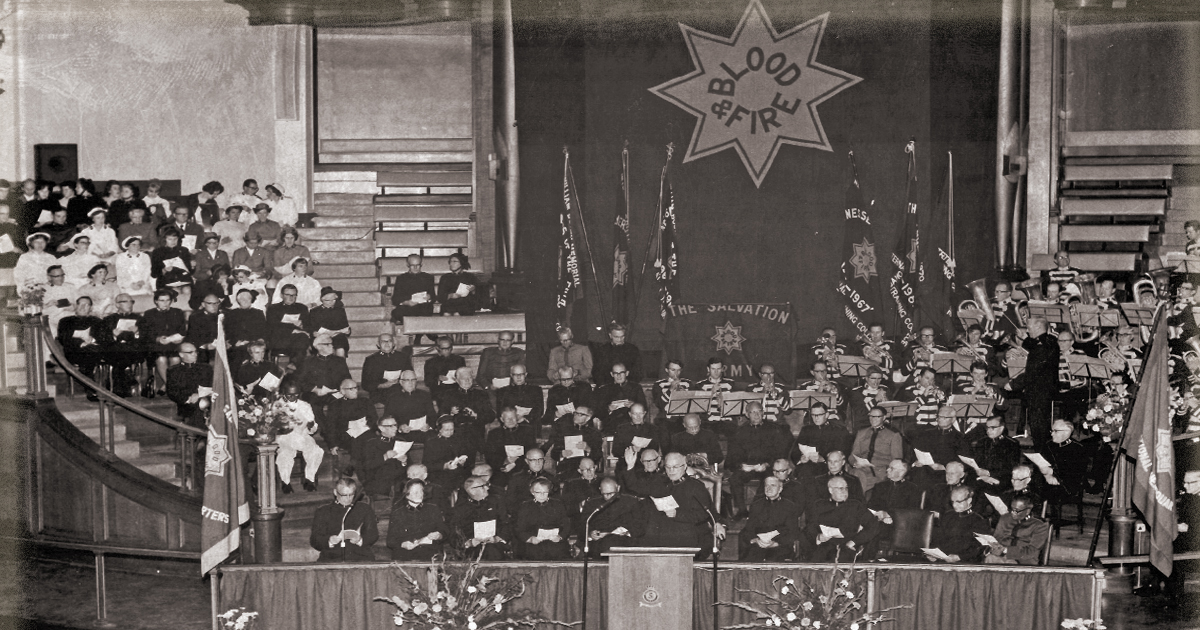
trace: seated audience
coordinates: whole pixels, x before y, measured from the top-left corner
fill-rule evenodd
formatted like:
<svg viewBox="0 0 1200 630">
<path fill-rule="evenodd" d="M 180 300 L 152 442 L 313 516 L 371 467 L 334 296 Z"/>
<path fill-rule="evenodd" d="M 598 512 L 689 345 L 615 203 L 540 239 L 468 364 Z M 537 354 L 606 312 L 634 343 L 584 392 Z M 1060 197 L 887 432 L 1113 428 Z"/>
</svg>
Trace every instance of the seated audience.
<svg viewBox="0 0 1200 630">
<path fill-rule="evenodd" d="M 341 304 L 342 292 L 327 286 L 321 289 L 318 304 L 310 309 L 306 324 L 306 329 L 312 336 L 327 335 L 332 337 L 335 353 L 344 358 L 349 353 L 349 337 L 351 330 L 347 317 L 345 307 Z"/>
<path fill-rule="evenodd" d="M 423 462 L 427 467 L 432 480 L 447 488 L 457 488 L 468 475 L 473 463 L 474 450 L 470 448 L 465 438 L 458 434 L 456 428 L 457 424 L 452 417 L 444 415 L 436 422 L 437 434 L 427 439 L 424 447 Z"/>
<path fill-rule="evenodd" d="M 421 270 L 423 259 L 419 254 L 411 254 L 406 258 L 407 271 L 394 279 L 391 302 L 393 307 L 391 318 L 394 323 L 403 324 L 404 316 L 430 316 L 434 314 L 433 306 L 437 294 L 433 276 Z M 421 335 L 415 335 L 409 342 L 414 345 L 420 343 Z"/>
<path fill-rule="evenodd" d="M 593 395 L 596 414 L 605 435 L 613 435 L 618 425 L 629 422 L 629 408 L 635 404 L 646 406 L 645 395 L 639 383 L 629 381 L 629 372 L 623 363 L 614 363 L 610 370 L 610 382 L 599 387 Z"/>
<path fill-rule="evenodd" d="M 821 474 L 825 469 L 824 464 L 829 453 L 835 451 L 846 452 L 853 440 L 844 427 L 830 423 L 830 411 L 822 402 L 815 402 L 806 413 L 806 419 L 787 456 L 797 465 L 797 475 L 801 477 L 811 477 Z"/>
<path fill-rule="evenodd" d="M 127 294 L 121 293 L 116 298 L 116 311 L 104 318 L 105 339 L 104 358 L 112 368 L 112 383 L 113 393 L 122 397 L 137 395 L 137 380 L 131 369 L 144 359 L 144 345 L 141 338 L 142 320 L 141 316 L 133 311 L 134 299 Z"/>
<path fill-rule="evenodd" d="M 106 340 L 104 336 L 105 328 L 102 321 L 92 314 L 92 299 L 86 296 L 76 298 L 74 314 L 62 318 L 58 324 L 58 339 L 67 360 L 74 364 L 82 375 L 91 378 L 95 377 L 95 369 L 101 361 Z M 94 392 L 89 391 L 88 399 L 94 401 L 98 400 Z"/>
<path fill-rule="evenodd" d="M 192 343 L 184 342 L 179 345 L 178 355 L 180 362 L 170 367 L 167 372 L 166 387 L 166 394 L 177 406 L 178 415 L 188 424 L 197 428 L 205 428 L 205 420 L 201 400 L 210 399 L 213 382 L 212 365 L 198 363 L 198 348 Z M 201 392 L 199 388 L 204 388 L 208 393 Z"/>
<path fill-rule="evenodd" d="M 436 340 L 436 355 L 428 358 L 424 365 L 424 378 L 427 389 L 437 400 L 442 390 L 450 389 L 454 387 L 455 374 L 458 369 L 466 366 L 465 359 L 460 355 L 453 353 L 453 342 L 448 336 L 442 336 Z"/>
<path fill-rule="evenodd" d="M 431 396 L 427 390 L 417 388 L 417 378 L 415 373 L 410 369 L 401 371 L 398 379 L 399 385 L 388 390 L 385 406 L 385 414 L 394 418 L 400 423 L 400 431 L 406 438 L 423 445 L 434 432 L 433 427 L 438 416 Z"/>
<path fill-rule="evenodd" d="M 166 395 L 167 370 L 169 366 L 179 362 L 178 349 L 186 334 L 186 317 L 183 312 L 173 306 L 177 295 L 171 288 L 158 289 L 154 294 L 155 308 L 143 313 L 144 337 L 148 347 L 147 363 L 154 371 L 143 387 L 142 397 L 152 398 L 156 395 Z M 156 388 L 155 376 L 157 376 L 163 387 Z"/>
<path fill-rule="evenodd" d="M 790 434 L 785 432 L 778 424 L 764 422 L 764 412 L 762 404 L 758 402 L 751 402 L 745 406 L 748 422 L 738 427 L 729 440 L 727 461 L 730 474 L 729 485 L 736 519 L 748 516 L 746 505 L 745 488 L 746 484 L 752 481 L 761 481 L 770 475 L 770 467 L 775 460 L 786 455 Z"/>
<path fill-rule="evenodd" d="M 278 303 L 283 301 L 282 292 L 288 287 L 294 287 L 297 291 L 299 303 L 311 309 L 320 305 L 323 294 L 320 282 L 308 276 L 309 266 L 308 258 L 296 258 L 288 263 L 291 273 L 278 279 L 272 303 Z"/>
<path fill-rule="evenodd" d="M 561 419 L 574 413 L 575 409 L 580 406 L 592 406 L 592 391 L 588 383 L 577 380 L 577 373 L 575 369 L 570 367 L 563 367 L 556 372 L 557 378 L 552 380 L 553 385 L 547 392 L 545 404 L 545 412 L 541 421 L 544 425 L 552 425 Z"/>
<path fill-rule="evenodd" d="M 661 425 L 647 422 L 647 411 L 645 405 L 636 403 L 629 408 L 629 422 L 623 423 L 616 427 L 612 447 L 612 457 L 618 458 L 618 466 L 620 470 L 630 467 L 636 462 L 641 451 L 647 448 L 659 451 L 666 447 L 670 438 Z"/>
<path fill-rule="evenodd" d="M 191 265 L 191 254 L 188 248 L 180 244 L 180 234 L 174 228 L 169 228 L 160 233 L 160 245 L 150 254 L 151 270 L 151 275 L 155 280 L 157 289 L 171 288 L 179 290 L 192 284 Z"/>
<path fill-rule="evenodd" d="M 511 407 L 501 408 L 500 419 L 501 427 L 488 432 L 483 450 L 487 463 L 492 466 L 496 477 L 502 485 L 506 485 L 511 473 L 518 472 L 523 463 L 525 453 L 537 448 L 537 437 L 532 427 L 527 424 L 520 424 L 516 410 Z"/>
</svg>

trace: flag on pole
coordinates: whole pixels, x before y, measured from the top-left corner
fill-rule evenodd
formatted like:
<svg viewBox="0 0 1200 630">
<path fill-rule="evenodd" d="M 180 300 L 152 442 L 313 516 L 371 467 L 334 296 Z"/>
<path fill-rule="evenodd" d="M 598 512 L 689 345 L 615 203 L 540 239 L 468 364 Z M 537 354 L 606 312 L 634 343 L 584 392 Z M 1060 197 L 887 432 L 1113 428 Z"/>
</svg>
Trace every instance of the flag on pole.
<svg viewBox="0 0 1200 630">
<path fill-rule="evenodd" d="M 564 147 L 564 168 L 563 191 L 564 207 L 560 215 L 561 240 L 559 246 L 558 285 L 556 304 L 559 314 L 560 325 L 566 326 L 567 310 L 576 298 L 581 286 L 580 270 L 571 223 L 572 205 L 572 189 L 570 177 L 569 153 Z"/>
<path fill-rule="evenodd" d="M 1134 477 L 1132 501 L 1141 514 L 1150 532 L 1150 559 L 1154 567 L 1168 577 L 1172 571 L 1173 553 L 1172 544 L 1177 534 L 1177 522 L 1175 508 L 1174 454 L 1172 436 L 1168 358 L 1169 351 L 1168 328 L 1166 324 L 1166 309 L 1160 308 L 1157 313 L 1152 344 L 1144 365 L 1141 384 L 1130 415 L 1130 419 L 1122 443 L 1122 449 L 1134 459 Z"/>
<path fill-rule="evenodd" d="M 918 218 L 916 158 L 915 140 L 910 140 L 904 149 L 908 157 L 905 205 L 903 211 L 903 227 L 897 244 L 890 257 L 895 270 L 890 279 L 889 294 L 896 308 L 896 325 L 892 328 L 896 334 L 903 333 L 902 344 L 906 344 L 916 339 L 915 322 L 917 315 L 917 293 L 919 284 L 924 278 L 924 269 L 920 256 L 920 235 Z"/>
<path fill-rule="evenodd" d="M 936 330 L 951 331 L 957 328 L 956 309 L 954 297 L 956 289 L 956 273 L 954 235 L 954 188 L 953 155 L 949 153 L 946 177 L 938 202 L 933 208 L 923 232 L 922 247 L 918 254 L 923 261 L 924 279 L 918 283 L 918 300 L 921 324 L 933 326 Z"/>
<path fill-rule="evenodd" d="M 881 283 L 877 268 L 876 245 L 868 211 L 863 206 L 862 192 L 859 183 L 853 152 L 849 152 L 851 171 L 851 181 L 845 192 L 845 223 L 842 252 L 841 277 L 837 290 L 844 302 L 843 314 L 854 329 L 863 335 L 867 335 L 869 325 L 877 318 L 881 317 L 882 298 Z"/>
<path fill-rule="evenodd" d="M 673 154 L 674 144 L 668 144 L 667 157 L 660 180 L 660 187 L 657 255 L 654 261 L 655 276 L 659 286 L 660 314 L 665 321 L 670 306 L 679 303 L 677 245 L 676 216 L 672 186 L 669 174 L 669 166 Z"/>
<path fill-rule="evenodd" d="M 223 325 L 219 320 L 217 328 L 218 335 L 214 343 L 216 354 L 214 361 L 211 404 L 205 460 L 204 495 L 202 507 L 201 542 L 202 553 L 201 565 L 202 576 L 227 559 L 240 545 L 240 527 L 249 520 L 249 507 L 246 498 L 241 456 L 238 441 L 239 436 L 236 393 L 227 358 Z"/>
<path fill-rule="evenodd" d="M 630 203 L 629 188 L 629 159 L 628 142 L 622 152 L 622 168 L 621 179 L 622 199 L 618 206 L 614 223 L 614 244 L 612 300 L 613 304 L 613 321 L 622 324 L 629 324 L 630 287 L 631 289 L 629 258 Z"/>
</svg>

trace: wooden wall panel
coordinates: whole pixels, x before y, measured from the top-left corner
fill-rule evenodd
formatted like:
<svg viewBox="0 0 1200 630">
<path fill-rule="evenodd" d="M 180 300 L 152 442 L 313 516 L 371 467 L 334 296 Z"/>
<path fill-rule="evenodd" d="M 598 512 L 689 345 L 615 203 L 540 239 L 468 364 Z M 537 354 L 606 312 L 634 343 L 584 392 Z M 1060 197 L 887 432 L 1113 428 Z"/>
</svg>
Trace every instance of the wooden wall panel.
<svg viewBox="0 0 1200 630">
<path fill-rule="evenodd" d="M 37 456 L 38 498 L 38 514 L 36 534 L 91 541 L 96 540 L 95 529 L 94 501 L 89 500 L 94 491 L 94 480 L 83 471 L 58 454 L 39 439 Z"/>
<path fill-rule="evenodd" d="M 168 515 L 151 510 L 105 487 L 105 542 L 115 545 L 136 547 L 163 548 L 171 547 L 168 532 Z"/>
</svg>

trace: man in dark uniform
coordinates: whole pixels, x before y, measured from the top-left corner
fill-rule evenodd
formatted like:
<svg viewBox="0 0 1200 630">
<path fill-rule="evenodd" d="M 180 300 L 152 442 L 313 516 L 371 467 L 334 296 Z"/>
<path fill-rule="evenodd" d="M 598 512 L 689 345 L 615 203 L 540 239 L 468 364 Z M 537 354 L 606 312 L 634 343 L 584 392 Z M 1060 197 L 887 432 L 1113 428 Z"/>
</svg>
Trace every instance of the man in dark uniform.
<svg viewBox="0 0 1200 630">
<path fill-rule="evenodd" d="M 270 396 L 279 389 L 278 381 L 271 389 L 264 388 L 261 383 L 266 374 L 270 374 L 276 379 L 282 379 L 284 375 L 282 369 L 274 363 L 265 360 L 266 346 L 263 341 L 254 341 L 247 344 L 249 358 L 236 369 L 235 383 L 244 390 L 253 386 L 250 390 L 251 394 L 258 397 Z"/>
<path fill-rule="evenodd" d="M 474 450 L 469 447 L 465 439 L 457 433 L 457 423 L 449 416 L 444 415 L 436 422 L 437 434 L 425 441 L 423 463 L 427 466 L 431 480 L 446 488 L 457 488 L 468 474 L 474 462 L 473 457 Z"/>
<path fill-rule="evenodd" d="M 525 453 L 537 448 L 537 440 L 533 428 L 527 424 L 521 424 L 515 408 L 503 407 L 500 413 L 501 427 L 488 432 L 483 451 L 487 463 L 492 467 L 497 482 L 507 487 L 510 475 L 523 469 Z"/>
<path fill-rule="evenodd" d="M 717 520 L 714 531 L 710 531 L 709 525 L 716 517 L 710 493 L 700 481 L 686 476 L 687 461 L 683 453 L 671 452 L 665 459 L 668 483 L 647 499 L 653 503 L 647 505 L 647 522 L 646 533 L 641 543 L 647 546 L 678 547 L 700 547 L 695 560 L 704 561 L 712 551 L 714 534 L 719 540 L 725 537 L 725 526 Z"/>
<path fill-rule="evenodd" d="M 555 425 L 558 420 L 573 413 L 574 409 L 580 406 L 586 406 L 591 407 L 592 393 L 590 384 L 580 381 L 576 381 L 574 368 L 564 367 L 558 371 L 558 381 L 547 391 L 546 408 L 541 420 L 543 425 Z"/>
<path fill-rule="evenodd" d="M 518 542 L 519 556 L 525 560 L 567 560 L 570 556 L 568 541 L 571 527 L 571 523 L 566 506 L 559 499 L 551 498 L 551 483 L 543 479 L 537 479 L 531 486 L 532 499 L 524 501 L 516 511 L 515 528 L 515 537 Z"/>
<path fill-rule="evenodd" d="M 647 411 L 644 405 L 636 403 L 629 408 L 629 421 L 616 427 L 612 448 L 612 455 L 619 459 L 619 469 L 624 469 L 632 466 L 637 460 L 639 454 L 642 450 L 647 448 L 661 451 L 666 445 L 668 438 L 662 424 L 651 424 L 646 421 Z"/>
<path fill-rule="evenodd" d="M 345 358 L 334 354 L 333 342 L 329 336 L 321 335 L 312 341 L 318 355 L 306 359 L 301 367 L 296 373 L 297 380 L 303 393 L 304 400 L 312 406 L 316 420 L 320 424 L 324 424 L 325 408 L 333 399 L 331 395 L 337 392 L 342 382 L 351 378 Z M 289 285 L 284 288 L 285 293 L 294 287 Z"/>
<path fill-rule="evenodd" d="M 403 370 L 399 376 L 399 387 L 393 387 L 387 390 L 385 408 L 385 414 L 394 417 L 400 424 L 400 431 L 406 438 L 423 445 L 434 433 L 433 427 L 438 417 L 430 393 L 417 387 L 418 380 L 414 370 Z"/>
<path fill-rule="evenodd" d="M 388 333 L 382 333 L 377 340 L 377 347 L 379 351 L 368 356 L 364 361 L 362 369 L 362 388 L 374 403 L 386 404 L 387 394 L 398 387 L 401 372 L 413 369 L 411 347 L 406 347 L 402 350 L 396 350 L 394 336 Z"/>
<path fill-rule="evenodd" d="M 600 479 L 597 475 L 597 465 L 592 458 L 585 457 L 580 460 L 577 471 L 579 475 L 566 481 L 562 486 L 561 497 L 571 519 L 573 530 L 579 530 L 583 524 L 580 520 L 582 507 L 586 500 L 600 495 Z"/>
<path fill-rule="evenodd" d="M 1029 432 L 1035 448 L 1039 449 L 1050 441 L 1051 400 L 1058 387 L 1059 349 L 1056 338 L 1048 333 L 1046 319 L 1039 317 L 1031 317 L 1027 323 L 1028 336 L 1022 342 L 1022 347 L 1028 354 L 1025 370 L 1005 385 L 1005 389 L 1022 393 L 1023 404 L 1028 420 Z"/>
<path fill-rule="evenodd" d="M 659 451 L 649 448 L 642 450 L 638 457 L 640 465 L 630 466 L 619 475 L 627 492 L 639 497 L 647 498 L 653 495 L 661 496 L 669 492 L 667 488 L 668 480 L 661 466 L 662 458 Z"/>
<path fill-rule="evenodd" d="M 587 406 L 581 405 L 576 407 L 571 417 L 561 418 L 555 426 L 547 445 L 549 445 L 548 454 L 557 464 L 557 468 L 564 477 L 572 477 L 576 474 L 579 463 L 583 457 L 588 456 L 598 459 L 603 456 L 603 435 L 593 426 L 591 409 Z M 581 438 L 581 442 L 567 443 L 567 439 L 573 437 Z"/>
<path fill-rule="evenodd" d="M 409 270 L 395 277 L 393 288 L 392 303 L 394 307 L 392 311 L 392 321 L 402 325 L 405 316 L 428 316 L 433 314 L 433 302 L 436 297 L 436 289 L 433 276 L 421 270 L 423 259 L 419 254 L 408 255 L 406 262 Z M 410 342 L 414 344 L 418 343 L 422 335 L 416 335 Z"/>
<path fill-rule="evenodd" d="M 101 360 L 104 346 L 106 328 L 100 319 L 92 315 L 92 301 L 90 297 L 82 296 L 75 301 L 75 314 L 62 318 L 58 324 L 58 341 L 62 346 L 66 359 L 76 366 L 81 373 L 89 378 L 94 378 L 95 369 Z M 95 394 L 89 391 L 88 399 L 92 401 L 98 400 Z"/>
<path fill-rule="evenodd" d="M 213 383 L 212 365 L 197 363 L 197 348 L 189 342 L 180 343 L 179 354 L 181 362 L 168 368 L 166 389 L 168 397 L 176 403 L 179 415 L 187 424 L 200 428 L 205 426 L 204 416 L 199 406 L 202 397 L 199 388 L 203 387 L 211 390 Z"/>
<path fill-rule="evenodd" d="M 426 386 L 435 399 L 439 399 L 442 391 L 454 388 L 452 373 L 466 365 L 465 360 L 462 356 L 453 353 L 453 344 L 449 336 L 441 336 L 436 343 L 436 355 L 427 359 L 424 365 L 424 378 Z"/>
<path fill-rule="evenodd" d="M 982 492 L 976 493 L 975 484 L 967 480 L 965 465 L 961 462 L 949 462 L 945 465 L 944 474 L 944 481 L 932 485 L 927 488 L 924 508 L 941 514 L 947 514 L 953 511 L 952 498 L 953 492 L 959 488 L 969 488 L 976 503 L 972 507 L 976 514 L 985 514 L 985 509 L 989 515 L 991 508 L 982 495 Z"/>
<path fill-rule="evenodd" d="M 830 421 L 831 414 L 824 403 L 815 402 L 807 412 L 806 418 L 795 441 L 789 440 L 791 447 L 786 455 L 797 467 L 796 476 L 801 478 L 817 476 L 825 471 L 824 464 L 829 453 L 835 451 L 846 452 L 851 446 L 853 437 L 845 428 Z M 807 452 L 801 446 L 811 447 L 816 450 Z"/>
<path fill-rule="evenodd" d="M 394 561 L 427 561 L 443 551 L 445 542 L 449 535 L 449 528 L 445 519 L 447 515 L 440 506 L 431 501 L 427 501 L 427 484 L 420 480 L 407 480 L 404 485 L 403 501 L 398 498 L 393 503 L 390 516 L 387 543 Z"/>
<path fill-rule="evenodd" d="M 978 472 L 979 479 L 994 490 L 1008 486 L 1012 471 L 1021 461 L 1020 447 L 1017 441 L 1006 435 L 1006 428 L 1002 418 L 997 416 L 987 419 L 985 426 L 985 436 L 974 444 L 972 448 L 973 457 L 980 468 Z"/>
<path fill-rule="evenodd" d="M 1060 518 L 1063 505 L 1081 499 L 1086 485 L 1088 468 L 1091 458 L 1087 448 L 1072 438 L 1075 427 L 1071 422 L 1059 419 L 1053 422 L 1051 433 L 1051 442 L 1039 450 L 1052 467 L 1052 471 L 1043 471 L 1046 483 L 1044 495 Z"/>
<path fill-rule="evenodd" d="M 310 341 L 309 334 L 305 331 L 308 315 L 308 307 L 297 302 L 298 290 L 294 285 L 285 285 L 281 291 L 282 301 L 268 305 L 266 312 L 266 320 L 270 333 L 269 344 L 273 352 L 287 354 L 292 364 L 299 368 L 303 365 Z"/>
<path fill-rule="evenodd" d="M 682 430 L 682 415 L 668 416 L 667 412 L 669 399 L 673 393 L 679 391 L 690 391 L 693 385 L 691 381 L 682 377 L 682 363 L 677 360 L 668 360 L 664 367 L 667 377 L 656 381 L 653 388 L 655 405 L 658 409 L 658 422 L 663 425 L 664 429 L 669 435 Z"/>
<path fill-rule="evenodd" d="M 358 501 L 358 484 L 354 479 L 342 477 L 334 486 L 334 502 L 320 506 L 313 515 L 310 539 L 311 546 L 320 552 L 318 562 L 369 562 L 374 560 L 373 546 L 379 537 L 374 510 L 368 503 Z"/>
<path fill-rule="evenodd" d="M 749 519 L 739 534 L 739 561 L 748 562 L 784 562 L 792 556 L 794 543 L 798 535 L 798 520 L 801 513 L 800 506 L 782 496 L 783 483 L 776 477 L 770 476 L 763 479 L 763 495 L 755 499 L 749 511 Z"/>
<path fill-rule="evenodd" d="M 845 459 L 845 455 L 840 451 L 832 451 L 826 457 L 826 471 L 822 474 L 812 478 L 812 482 L 805 485 L 808 495 L 802 507 L 806 509 L 828 497 L 827 486 L 829 481 L 836 478 L 845 479 L 849 498 L 862 502 L 864 498 L 861 482 L 850 472 Z"/>
<path fill-rule="evenodd" d="M 874 485 L 867 494 L 868 498 L 866 504 L 879 522 L 880 533 L 878 537 L 879 541 L 888 541 L 892 539 L 894 522 L 893 517 L 894 512 L 899 509 L 914 510 L 921 509 L 922 490 L 906 479 L 909 467 L 902 459 L 894 459 L 886 468 L 886 479 Z"/>
<path fill-rule="evenodd" d="M 482 477 L 471 476 L 461 483 L 466 495 L 455 505 L 452 515 L 451 522 L 457 544 L 466 551 L 471 558 L 479 558 L 482 549 L 482 560 L 493 561 L 503 560 L 511 551 L 511 543 L 514 539 L 512 534 L 508 517 L 502 501 L 499 496 L 488 493 L 490 486 Z"/>
<path fill-rule="evenodd" d="M 425 484 L 425 500 L 441 508 L 443 516 L 448 520 L 451 513 L 451 499 L 454 489 L 445 487 L 429 479 L 427 467 L 423 464 L 410 464 L 407 469 L 407 481 L 419 480 Z"/>
<path fill-rule="evenodd" d="M 1034 507 L 1034 515 L 1041 516 L 1042 507 L 1044 502 L 1042 485 L 1033 473 L 1033 467 L 1027 464 L 1019 464 L 1013 468 L 1008 484 L 1008 489 L 1001 492 L 999 498 L 1007 505 L 1011 505 L 1013 499 L 1019 496 L 1027 498 Z"/>
<path fill-rule="evenodd" d="M 483 448 L 485 436 L 485 426 L 496 420 L 496 413 L 492 406 L 491 400 L 487 392 L 475 384 L 473 374 L 470 368 L 462 367 L 455 371 L 455 385 L 451 388 L 442 391 L 438 398 L 438 409 L 454 418 L 458 423 L 458 433 L 466 440 L 473 451 L 478 451 Z"/>
<path fill-rule="evenodd" d="M 499 389 L 508 385 L 497 383 L 497 379 L 510 379 L 510 371 L 512 367 L 519 364 L 523 365 L 527 359 L 524 349 L 513 347 L 515 335 L 512 331 L 503 331 L 497 334 L 498 345 L 494 347 L 485 348 L 481 355 L 476 378 L 485 389 Z"/>
<path fill-rule="evenodd" d="M 807 500 L 807 492 L 805 488 L 806 479 L 797 479 L 794 474 L 795 466 L 788 458 L 780 458 L 773 461 L 771 470 L 772 476 L 779 480 L 783 485 L 781 493 L 783 497 L 797 504 L 803 513 Z"/>
<path fill-rule="evenodd" d="M 113 369 L 113 393 L 123 397 L 136 393 L 137 380 L 130 369 L 145 358 L 145 346 L 140 336 L 141 324 L 141 316 L 133 311 L 133 297 L 123 293 L 116 296 L 117 311 L 104 318 L 105 340 L 104 356 Z"/>
<path fill-rule="evenodd" d="M 806 526 L 800 538 L 799 559 L 805 562 L 831 562 L 836 560 L 842 563 L 848 563 L 875 541 L 879 530 L 877 520 L 860 500 L 851 498 L 847 477 L 831 477 L 826 484 L 828 496 L 810 505 L 805 512 Z"/>
<path fill-rule="evenodd" d="M 686 456 L 696 454 L 704 455 L 709 465 L 718 464 L 724 461 L 724 453 L 720 447 L 719 438 L 711 429 L 701 428 L 700 416 L 694 413 L 685 414 L 683 422 L 684 430 L 671 436 L 670 443 L 670 449 Z"/>
<path fill-rule="evenodd" d="M 541 387 L 527 383 L 527 367 L 522 364 L 516 364 L 509 367 L 510 384 L 495 391 L 496 406 L 499 410 L 510 406 L 516 411 L 520 421 L 525 422 L 539 423 L 544 414 L 544 401 Z"/>
<path fill-rule="evenodd" d="M 988 520 L 973 510 L 974 492 L 969 486 L 958 486 L 950 493 L 949 500 L 952 507 L 950 511 L 941 513 L 934 528 L 931 542 L 932 546 L 947 555 L 944 561 L 952 563 L 981 563 L 988 548 L 975 538 L 976 534 L 990 535 L 993 530 Z M 932 560 L 939 559 L 926 555 Z"/>
<path fill-rule="evenodd" d="M 212 294 L 202 296 L 201 309 L 192 311 L 188 319 L 188 325 L 185 340 L 196 346 L 198 351 L 198 361 L 202 363 L 211 363 L 215 353 L 214 343 L 217 337 L 218 320 L 220 315 L 221 303 L 221 298 Z"/>
<path fill-rule="evenodd" d="M 645 532 L 645 518 L 643 502 L 633 495 L 622 493 L 619 483 L 611 477 L 605 477 L 600 482 L 600 495 L 589 499 L 584 503 L 579 520 L 580 528 L 577 532 L 583 545 L 583 526 L 587 525 L 587 552 L 592 559 L 598 559 L 611 548 L 635 545 L 634 541 L 642 537 Z"/>
<path fill-rule="evenodd" d="M 396 483 L 405 479 L 408 455 L 407 451 L 402 452 L 396 449 L 397 437 L 397 424 L 395 419 L 386 417 L 379 421 L 377 432 L 366 433 L 361 436 L 366 439 L 359 450 L 360 458 L 355 464 L 359 475 L 364 479 L 365 491 L 370 495 L 389 495 Z"/>
<path fill-rule="evenodd" d="M 601 430 L 607 436 L 613 435 L 618 426 L 629 421 L 629 410 L 632 405 L 639 404 L 643 406 L 646 404 L 644 392 L 638 382 L 629 380 L 629 372 L 623 363 L 615 363 L 609 372 L 611 382 L 599 387 L 594 394 L 596 415 L 601 422 Z M 598 374 L 598 370 L 594 368 L 593 373 Z"/>
<path fill-rule="evenodd" d="M 504 495 L 505 503 L 509 508 L 514 510 L 531 497 L 530 490 L 533 482 L 539 479 L 545 479 L 551 482 L 552 494 L 557 494 L 558 482 L 556 475 L 545 468 L 545 454 L 538 447 L 526 450 L 521 467 L 511 474 Z"/>
<path fill-rule="evenodd" d="M 971 451 L 969 443 L 963 434 L 954 427 L 955 415 L 952 407 L 944 405 L 937 410 L 936 427 L 924 427 L 914 431 L 909 437 L 915 451 L 919 450 L 929 455 L 934 463 L 929 466 L 919 460 L 914 463 L 913 481 L 923 486 L 928 487 L 937 483 L 948 462 L 961 462 L 960 456 L 971 456 Z"/>
<path fill-rule="evenodd" d="M 610 339 L 610 343 L 597 345 L 593 354 L 593 367 L 592 372 L 597 388 L 614 382 L 615 377 L 612 373 L 617 364 L 622 365 L 628 372 L 628 381 L 639 385 L 643 375 L 641 367 L 641 353 L 638 347 L 626 341 L 627 327 L 618 323 L 614 323 L 609 326 L 608 334 Z"/>
<path fill-rule="evenodd" d="M 746 508 L 745 489 L 746 484 L 755 480 L 761 481 L 770 474 L 769 470 L 773 461 L 786 454 L 786 448 L 789 444 L 790 433 L 786 433 L 778 424 L 764 422 L 764 411 L 761 403 L 755 401 L 746 405 L 746 416 L 749 422 L 736 428 L 728 444 L 728 466 L 731 473 L 729 485 L 736 518 L 742 518 L 749 515 Z"/>
<path fill-rule="evenodd" d="M 339 386 L 340 398 L 334 397 L 328 405 L 324 423 L 319 425 L 325 444 L 335 458 L 334 463 L 340 474 L 347 476 L 351 470 L 352 458 L 351 453 L 354 437 L 373 429 L 375 424 L 375 409 L 368 398 L 359 396 L 360 389 L 352 379 L 345 379 Z"/>
<path fill-rule="evenodd" d="M 876 367 L 871 367 L 868 371 L 864 384 L 851 390 L 847 399 L 846 412 L 846 420 L 849 427 L 854 433 L 869 426 L 868 412 L 879 402 L 892 399 L 888 386 L 884 382 L 884 371 Z"/>
</svg>

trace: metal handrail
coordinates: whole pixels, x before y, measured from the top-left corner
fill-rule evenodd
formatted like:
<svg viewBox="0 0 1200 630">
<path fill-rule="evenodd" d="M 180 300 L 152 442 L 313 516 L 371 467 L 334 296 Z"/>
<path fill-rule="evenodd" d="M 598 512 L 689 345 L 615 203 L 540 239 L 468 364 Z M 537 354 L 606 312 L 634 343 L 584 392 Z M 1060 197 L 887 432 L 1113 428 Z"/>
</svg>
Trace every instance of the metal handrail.
<svg viewBox="0 0 1200 630">
<path fill-rule="evenodd" d="M 116 405 L 147 419 L 180 432 L 201 438 L 206 437 L 206 431 L 168 418 L 150 410 L 130 402 L 112 393 L 91 379 L 79 372 L 77 368 L 66 358 L 61 347 L 50 333 L 47 326 L 39 324 L 42 339 L 55 361 L 69 376 L 92 390 L 102 401 Z M 36 369 L 44 369 L 39 365 Z"/>
</svg>

